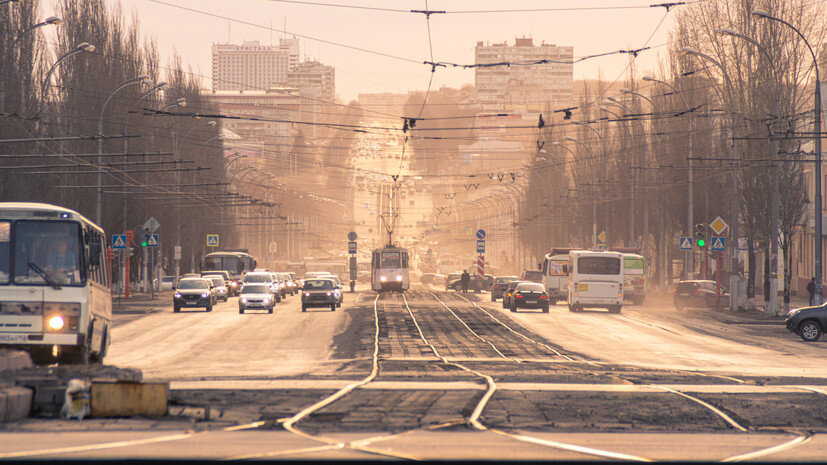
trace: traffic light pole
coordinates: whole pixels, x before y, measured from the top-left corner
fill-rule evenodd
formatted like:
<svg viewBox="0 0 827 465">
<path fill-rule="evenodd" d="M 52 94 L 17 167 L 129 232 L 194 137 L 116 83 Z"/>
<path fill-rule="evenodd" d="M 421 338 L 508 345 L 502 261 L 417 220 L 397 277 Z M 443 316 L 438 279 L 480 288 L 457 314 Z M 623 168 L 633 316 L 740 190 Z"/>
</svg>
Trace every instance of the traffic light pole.
<svg viewBox="0 0 827 465">
<path fill-rule="evenodd" d="M 149 274 L 148 253 L 148 247 L 144 245 L 142 248 L 142 285 L 141 283 L 142 292 L 146 293 L 150 287 L 149 282 L 150 282 L 148 272 Z M 141 242 L 143 245 L 146 241 L 146 235 L 147 233 L 145 229 L 141 227 Z"/>
</svg>

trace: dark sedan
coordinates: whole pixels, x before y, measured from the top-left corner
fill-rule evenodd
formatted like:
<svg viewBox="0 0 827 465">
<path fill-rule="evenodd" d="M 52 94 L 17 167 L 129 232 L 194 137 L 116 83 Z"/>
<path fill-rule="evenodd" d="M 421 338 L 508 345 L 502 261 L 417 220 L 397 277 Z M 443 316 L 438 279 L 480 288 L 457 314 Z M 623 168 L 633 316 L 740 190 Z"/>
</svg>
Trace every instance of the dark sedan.
<svg viewBox="0 0 827 465">
<path fill-rule="evenodd" d="M 174 312 L 179 312 L 182 307 L 204 307 L 207 312 L 211 312 L 216 302 L 216 296 L 212 289 L 212 284 L 209 280 L 201 278 L 185 278 L 180 280 L 174 289 L 173 298 L 173 302 Z"/>
<path fill-rule="evenodd" d="M 511 311 L 516 312 L 518 308 L 525 308 L 530 309 L 539 308 L 545 313 L 549 313 L 549 297 L 543 284 L 535 283 L 520 283 L 515 288 L 509 301 Z"/>
<path fill-rule="evenodd" d="M 813 342 L 818 340 L 827 326 L 827 304 L 819 306 L 808 307 L 791 310 L 786 321 L 786 328 L 799 335 L 805 342 Z"/>
<path fill-rule="evenodd" d="M 719 299 L 716 295 L 717 291 L 717 285 L 715 281 L 707 280 L 689 280 L 679 282 L 674 292 L 673 301 L 675 308 L 680 311 L 686 308 L 715 308 Z M 728 308 L 730 296 L 722 286 L 720 289 L 720 305 Z"/>
<path fill-rule="evenodd" d="M 513 276 L 506 276 L 504 277 L 496 277 L 492 286 L 490 290 L 491 294 L 491 300 L 492 302 L 497 300 L 503 298 L 504 293 L 505 289 L 510 282 L 520 281 L 519 277 Z"/>
<path fill-rule="evenodd" d="M 336 284 L 332 279 L 316 278 L 309 278 L 305 280 L 304 286 L 301 292 L 302 310 L 304 313 L 308 307 L 329 307 L 334 312 L 339 303 L 339 299 L 336 293 Z"/>
<path fill-rule="evenodd" d="M 511 298 L 518 284 L 525 282 L 521 281 L 513 281 L 508 284 L 505 289 L 503 293 L 502 300 L 502 308 L 510 308 L 511 304 Z"/>
</svg>

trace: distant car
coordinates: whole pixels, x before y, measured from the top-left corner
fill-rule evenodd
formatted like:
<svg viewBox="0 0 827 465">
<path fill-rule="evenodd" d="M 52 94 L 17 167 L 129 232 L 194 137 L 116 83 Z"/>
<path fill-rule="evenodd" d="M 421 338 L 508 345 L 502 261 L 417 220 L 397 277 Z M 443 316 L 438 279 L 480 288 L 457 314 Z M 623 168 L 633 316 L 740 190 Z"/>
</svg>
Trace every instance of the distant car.
<svg viewBox="0 0 827 465">
<path fill-rule="evenodd" d="M 289 294 L 291 294 L 289 287 L 288 289 L 287 279 L 280 273 L 271 272 L 269 273 L 277 284 L 278 288 L 281 298 L 285 298 Z"/>
<path fill-rule="evenodd" d="M 503 298 L 504 291 L 508 284 L 508 283 L 521 280 L 516 276 L 505 276 L 503 277 L 496 277 L 490 291 L 491 293 L 491 301 L 493 302 L 499 299 Z"/>
<path fill-rule="evenodd" d="M 432 273 L 426 273 L 421 276 L 420 281 L 423 284 L 432 284 L 434 281 L 434 274 Z"/>
<path fill-rule="evenodd" d="M 481 279 L 476 275 L 470 275 L 468 286 L 468 290 L 473 292 L 478 293 L 485 289 L 486 283 L 485 279 Z M 462 291 L 462 287 L 461 278 L 451 281 L 446 287 L 450 290 L 458 291 Z"/>
<path fill-rule="evenodd" d="M 817 306 L 807 307 L 791 310 L 786 321 L 786 328 L 799 335 L 805 342 L 815 342 L 820 338 L 827 326 L 827 304 Z"/>
<path fill-rule="evenodd" d="M 544 285 L 540 283 L 526 282 L 517 284 L 509 300 L 510 308 L 511 312 L 516 312 L 518 308 L 540 308 L 545 313 L 549 313 L 549 297 Z"/>
<path fill-rule="evenodd" d="M 716 282 L 709 280 L 687 280 L 678 282 L 674 292 L 673 302 L 676 309 L 681 311 L 687 308 L 715 308 L 717 299 L 716 294 Z M 720 300 L 721 305 L 727 307 L 729 306 L 730 295 L 722 285 Z"/>
<path fill-rule="evenodd" d="M 521 278 L 524 281 L 528 281 L 538 283 L 543 283 L 543 272 L 535 270 L 525 270 Z"/>
<path fill-rule="evenodd" d="M 224 280 L 227 287 L 228 296 L 234 296 L 238 294 L 239 283 L 231 279 L 228 272 L 223 270 L 214 270 L 212 271 L 205 271 L 201 273 L 202 277 L 214 275 L 222 276 Z"/>
<path fill-rule="evenodd" d="M 204 279 L 208 279 L 212 282 L 213 288 L 215 292 L 217 300 L 221 300 L 224 302 L 228 302 L 228 290 L 225 282 L 223 277 L 214 275 L 208 275 L 203 277 Z"/>
<path fill-rule="evenodd" d="M 179 312 L 182 307 L 204 307 L 207 312 L 211 312 L 216 302 L 216 296 L 211 288 L 213 284 L 209 280 L 198 277 L 199 278 L 181 278 L 174 289 L 173 298 L 173 306 L 174 312 Z"/>
<path fill-rule="evenodd" d="M 502 308 L 510 308 L 511 304 L 511 299 L 512 295 L 518 284 L 525 282 L 520 280 L 514 281 L 508 283 L 503 293 L 502 300 Z"/>
<path fill-rule="evenodd" d="M 166 290 L 171 290 L 175 282 L 175 280 L 174 276 L 162 276 L 160 282 L 160 286 L 159 288 L 161 291 Z"/>
<path fill-rule="evenodd" d="M 268 310 L 268 313 L 273 313 L 275 303 L 275 299 L 271 291 L 270 286 L 266 283 L 248 283 L 241 288 L 238 301 L 239 309 L 239 314 L 244 314 L 245 310 L 251 310 L 255 309 L 262 310 Z"/>
<path fill-rule="evenodd" d="M 334 280 L 327 278 L 311 278 L 305 280 L 304 286 L 301 292 L 302 311 L 305 312 L 307 308 L 316 307 L 330 307 L 331 311 L 334 311 L 338 305 L 338 298 L 334 293 L 337 289 Z"/>
<path fill-rule="evenodd" d="M 461 278 L 462 273 L 451 273 L 446 276 L 445 281 L 445 290 L 451 290 L 451 285 L 457 281 Z"/>
<path fill-rule="evenodd" d="M 446 277 L 445 275 L 440 273 L 436 273 L 435 275 L 434 273 L 433 284 L 434 286 L 443 285 L 444 285 L 446 281 Z"/>
<path fill-rule="evenodd" d="M 277 280 L 271 273 L 262 271 L 252 271 L 254 272 L 249 272 L 244 276 L 243 285 L 251 283 L 264 283 L 271 287 L 271 292 L 274 296 L 277 302 L 281 302 L 282 298 L 282 294 L 279 288 L 279 285 Z"/>
<path fill-rule="evenodd" d="M 186 273 L 182 275 L 181 278 L 200 278 L 201 276 L 200 274 L 196 273 Z"/>
<path fill-rule="evenodd" d="M 320 275 L 321 278 L 329 279 L 333 281 L 335 285 L 334 294 L 337 298 L 338 302 L 338 306 L 342 306 L 340 305 L 343 304 L 344 295 L 343 288 L 339 279 L 338 276 L 332 274 L 331 272 L 326 275 Z"/>
</svg>

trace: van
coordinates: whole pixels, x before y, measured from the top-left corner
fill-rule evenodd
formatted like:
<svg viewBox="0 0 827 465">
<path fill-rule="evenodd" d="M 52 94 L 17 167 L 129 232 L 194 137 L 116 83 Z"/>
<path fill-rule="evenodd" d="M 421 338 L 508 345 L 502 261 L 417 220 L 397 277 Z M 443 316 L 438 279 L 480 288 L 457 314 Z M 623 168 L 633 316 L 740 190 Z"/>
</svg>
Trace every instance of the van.
<svg viewBox="0 0 827 465">
<path fill-rule="evenodd" d="M 567 299 L 569 310 L 573 312 L 580 311 L 586 308 L 606 308 L 611 313 L 620 313 L 623 302 L 624 261 L 623 254 L 616 252 L 584 251 L 569 251 Z"/>
</svg>

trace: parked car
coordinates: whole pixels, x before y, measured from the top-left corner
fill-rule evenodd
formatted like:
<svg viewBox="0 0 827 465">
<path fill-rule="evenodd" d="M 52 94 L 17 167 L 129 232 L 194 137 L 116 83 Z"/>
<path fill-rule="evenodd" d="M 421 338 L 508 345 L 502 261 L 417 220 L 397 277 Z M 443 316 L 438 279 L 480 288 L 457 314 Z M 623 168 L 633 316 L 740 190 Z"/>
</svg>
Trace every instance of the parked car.
<svg viewBox="0 0 827 465">
<path fill-rule="evenodd" d="M 818 340 L 827 326 L 827 304 L 818 306 L 807 307 L 791 310 L 786 321 L 786 328 L 799 335 L 805 342 L 813 342 Z"/>
<path fill-rule="evenodd" d="M 228 302 L 228 291 L 225 280 L 221 276 L 213 275 L 207 275 L 202 278 L 210 280 L 213 286 L 213 290 L 216 295 L 216 299 L 224 302 Z"/>
<path fill-rule="evenodd" d="M 538 270 L 525 270 L 520 280 L 538 283 L 543 283 L 543 272 Z"/>
<path fill-rule="evenodd" d="M 503 293 L 502 298 L 502 308 L 511 308 L 511 299 L 512 295 L 518 284 L 525 282 L 519 280 L 517 281 L 513 281 L 508 283 Z"/>
<path fill-rule="evenodd" d="M 247 283 L 241 288 L 238 301 L 239 309 L 239 314 L 243 314 L 247 310 L 268 310 L 268 313 L 273 313 L 274 307 L 276 301 L 270 287 L 267 283 Z"/>
<path fill-rule="evenodd" d="M 164 276 L 160 278 L 160 285 L 159 290 L 163 291 L 166 290 L 170 290 L 174 287 L 175 280 L 174 276 Z"/>
<path fill-rule="evenodd" d="M 338 305 L 338 297 L 333 293 L 337 290 L 334 280 L 327 278 L 311 278 L 305 280 L 304 286 L 301 293 L 302 311 L 305 312 L 307 308 L 316 307 L 330 307 L 331 311 L 334 311 Z"/>
<path fill-rule="evenodd" d="M 518 284 L 515 288 L 509 301 L 511 311 L 516 312 L 518 308 L 540 308 L 545 313 L 549 313 L 549 297 L 544 285 L 540 283 L 528 282 L 524 282 Z"/>
<path fill-rule="evenodd" d="M 499 299 L 503 298 L 504 291 L 508 284 L 508 283 L 521 280 L 515 276 L 505 276 L 503 277 L 496 277 L 490 291 L 491 293 L 491 301 L 493 302 Z"/>
<path fill-rule="evenodd" d="M 481 279 L 476 275 L 471 275 L 468 284 L 468 290 L 473 292 L 478 293 L 485 289 L 486 283 L 485 279 Z M 446 287 L 450 290 L 458 291 L 462 291 L 462 286 L 461 279 L 457 278 L 449 283 Z"/>
<path fill-rule="evenodd" d="M 274 295 L 276 302 L 281 302 L 282 296 L 277 279 L 269 272 L 257 271 L 249 272 L 244 276 L 243 285 L 250 283 L 266 283 L 271 289 L 271 293 Z"/>
<path fill-rule="evenodd" d="M 211 290 L 212 285 L 211 281 L 199 277 L 197 278 L 184 278 L 179 280 L 176 287 L 174 287 L 173 300 L 173 304 L 174 312 L 179 312 L 182 307 L 204 307 L 207 312 L 211 312 L 216 302 L 216 294 Z"/>
<path fill-rule="evenodd" d="M 686 308 L 714 308 L 716 305 L 716 282 L 709 280 L 689 280 L 685 281 L 680 281 L 677 285 L 674 292 L 673 301 L 675 308 L 680 311 Z M 720 302 L 722 306 L 728 307 L 730 295 L 722 285 L 721 290 Z"/>
<path fill-rule="evenodd" d="M 459 273 L 451 273 L 446 276 L 445 281 L 445 290 L 451 290 L 451 285 L 458 281 L 459 281 L 460 278 L 462 274 L 461 272 Z"/>
</svg>

